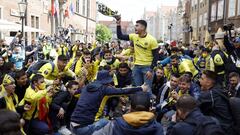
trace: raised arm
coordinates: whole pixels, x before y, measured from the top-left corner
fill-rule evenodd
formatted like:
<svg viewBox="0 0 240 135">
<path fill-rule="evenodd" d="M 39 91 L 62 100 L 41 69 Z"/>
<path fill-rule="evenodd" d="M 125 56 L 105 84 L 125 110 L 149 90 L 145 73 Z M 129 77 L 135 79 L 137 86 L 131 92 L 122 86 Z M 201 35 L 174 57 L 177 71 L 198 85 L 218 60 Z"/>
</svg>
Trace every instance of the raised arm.
<svg viewBox="0 0 240 135">
<path fill-rule="evenodd" d="M 125 40 L 129 41 L 130 40 L 129 35 L 124 35 L 122 34 L 121 25 L 121 19 L 120 17 L 117 21 L 117 35 L 118 39 Z"/>
</svg>

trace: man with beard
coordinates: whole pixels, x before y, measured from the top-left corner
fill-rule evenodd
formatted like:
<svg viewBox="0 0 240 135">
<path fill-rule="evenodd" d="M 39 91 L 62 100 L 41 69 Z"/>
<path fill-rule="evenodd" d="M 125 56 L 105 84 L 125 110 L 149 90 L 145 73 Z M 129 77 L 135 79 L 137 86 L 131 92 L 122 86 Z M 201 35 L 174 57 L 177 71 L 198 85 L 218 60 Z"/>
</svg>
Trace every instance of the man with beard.
<svg viewBox="0 0 240 135">
<path fill-rule="evenodd" d="M 119 66 L 118 70 L 116 74 L 117 79 L 118 83 L 117 87 L 120 88 L 122 88 L 127 87 L 127 86 L 132 84 L 132 78 L 131 80 L 132 72 L 127 63 L 121 63 Z"/>
<path fill-rule="evenodd" d="M 194 77 L 196 77 L 198 75 L 198 71 L 195 67 L 192 61 L 192 60 L 187 59 L 181 60 L 179 56 L 177 55 L 172 55 L 171 58 L 172 71 L 173 73 L 182 75 L 183 74 L 188 74 Z"/>
<path fill-rule="evenodd" d="M 229 74 L 229 84 L 228 93 L 229 97 L 236 97 L 240 98 L 240 77 L 238 73 L 234 72 L 233 72 Z"/>
</svg>

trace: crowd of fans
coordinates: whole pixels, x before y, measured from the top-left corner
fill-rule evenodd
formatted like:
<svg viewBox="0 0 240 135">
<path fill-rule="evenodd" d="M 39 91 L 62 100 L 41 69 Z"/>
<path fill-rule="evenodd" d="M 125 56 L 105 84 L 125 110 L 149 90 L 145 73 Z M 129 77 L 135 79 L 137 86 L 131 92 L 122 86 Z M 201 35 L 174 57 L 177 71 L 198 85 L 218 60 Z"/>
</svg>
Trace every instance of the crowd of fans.
<svg viewBox="0 0 240 135">
<path fill-rule="evenodd" d="M 146 32 L 147 24 L 144 20 L 137 21 L 135 26 L 136 34 L 122 35 L 121 28 L 121 20 L 117 19 L 117 34 L 119 39 L 128 41 L 114 41 L 105 44 L 91 43 L 85 43 L 78 41 L 71 42 L 69 38 L 63 40 L 55 36 L 45 36 L 41 35 L 37 41 L 33 40 L 29 46 L 23 47 L 18 32 L 12 43 L 8 45 L 4 40 L 0 40 L 0 75 L 1 79 L 0 96 L 0 121 L 1 125 L 0 132 L 6 135 L 12 134 L 17 135 L 23 134 L 34 135 L 56 134 L 97 135 L 131 135 L 135 134 L 148 135 L 232 135 L 238 135 L 240 130 L 240 110 L 239 105 L 240 101 L 240 37 L 229 38 L 227 31 L 221 42 L 213 41 L 206 42 L 204 45 L 194 44 L 187 46 L 183 44 L 158 46 L 156 39 Z"/>
</svg>

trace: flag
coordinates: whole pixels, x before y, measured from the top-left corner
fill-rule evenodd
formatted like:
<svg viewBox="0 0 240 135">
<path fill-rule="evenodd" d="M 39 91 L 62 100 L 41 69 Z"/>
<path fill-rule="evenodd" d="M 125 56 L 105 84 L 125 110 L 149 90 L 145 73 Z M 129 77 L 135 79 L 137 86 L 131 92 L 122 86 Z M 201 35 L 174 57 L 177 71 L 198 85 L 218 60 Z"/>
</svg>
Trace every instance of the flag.
<svg viewBox="0 0 240 135">
<path fill-rule="evenodd" d="M 58 16 L 59 12 L 59 0 L 55 0 L 54 7 L 55 5 L 55 14 L 53 14 Z"/>
<path fill-rule="evenodd" d="M 70 0 L 70 4 L 69 9 L 71 17 L 74 13 L 74 6 L 72 2 L 72 0 Z"/>
<path fill-rule="evenodd" d="M 67 5 L 65 10 L 64 11 L 64 15 L 65 19 L 67 17 L 69 17 L 69 0 L 67 0 L 66 5 Z"/>
<path fill-rule="evenodd" d="M 51 0 L 51 13 L 53 17 L 55 13 L 55 1 L 53 0 Z"/>
<path fill-rule="evenodd" d="M 69 17 L 69 7 L 67 6 L 65 10 L 64 17 Z"/>
<path fill-rule="evenodd" d="M 114 11 L 102 3 L 97 3 L 97 8 L 98 12 L 102 13 L 104 15 L 108 16 L 113 17 L 118 15 L 118 11 Z"/>
</svg>

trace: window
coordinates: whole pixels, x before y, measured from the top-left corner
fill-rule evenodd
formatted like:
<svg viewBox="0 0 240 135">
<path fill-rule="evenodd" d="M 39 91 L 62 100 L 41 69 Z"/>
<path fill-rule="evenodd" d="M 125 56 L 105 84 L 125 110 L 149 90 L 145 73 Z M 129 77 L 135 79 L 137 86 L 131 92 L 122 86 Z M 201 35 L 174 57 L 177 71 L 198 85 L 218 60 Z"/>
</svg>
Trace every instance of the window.
<svg viewBox="0 0 240 135">
<path fill-rule="evenodd" d="M 36 17 L 36 28 L 39 29 L 39 17 Z"/>
<path fill-rule="evenodd" d="M 203 16 L 204 15 L 200 15 L 199 18 L 199 27 L 201 27 L 202 26 Z"/>
<path fill-rule="evenodd" d="M 87 11 L 87 16 L 90 17 L 91 17 L 91 13 L 90 15 L 91 11 L 90 13 L 91 9 L 91 0 L 87 0 L 88 4 Z"/>
<path fill-rule="evenodd" d="M 198 0 L 192 0 L 192 4 L 191 2 L 192 6 L 193 8 L 197 3 Z"/>
<path fill-rule="evenodd" d="M 83 0 L 82 9 L 82 15 L 84 15 L 85 17 L 86 13 L 86 0 Z"/>
<path fill-rule="evenodd" d="M 34 16 L 31 16 L 31 27 L 34 27 L 35 25 L 35 20 L 34 22 L 35 18 Z"/>
<path fill-rule="evenodd" d="M 228 17 L 231 17 L 235 16 L 236 4 L 236 0 L 229 0 L 229 6 Z"/>
<path fill-rule="evenodd" d="M 218 1 L 218 5 L 217 18 L 218 20 L 223 19 L 223 14 L 224 4 L 224 0 L 220 0 Z"/>
<path fill-rule="evenodd" d="M 203 25 L 206 26 L 208 22 L 208 17 L 207 13 L 208 15 L 207 11 L 205 14 L 204 12 L 203 19 Z"/>
<path fill-rule="evenodd" d="M 76 0 L 76 12 L 79 13 L 80 11 L 80 5 L 79 7 L 80 3 L 80 0 Z"/>
<path fill-rule="evenodd" d="M 197 28 L 197 19 L 195 18 L 194 20 L 193 18 L 191 24 L 193 28 Z"/>
<path fill-rule="evenodd" d="M 3 17 L 2 15 L 3 15 L 2 7 L 0 7 L 0 19 L 4 18 Z M 3 37 L 1 31 L 0 34 L 0 39 L 4 38 Z"/>
<path fill-rule="evenodd" d="M 0 8 L 0 19 L 4 18 L 3 17 L 2 15 L 3 15 L 2 11 L 3 13 L 2 8 L 1 6 Z"/>
<path fill-rule="evenodd" d="M 240 15 L 240 0 L 238 0 L 238 15 Z"/>
<path fill-rule="evenodd" d="M 210 17 L 211 19 L 210 18 L 211 22 L 212 22 L 216 20 L 216 3 L 213 3 L 211 7 L 211 15 Z"/>
<path fill-rule="evenodd" d="M 31 40 L 34 40 L 35 38 L 35 33 L 33 32 L 31 32 Z"/>
</svg>

